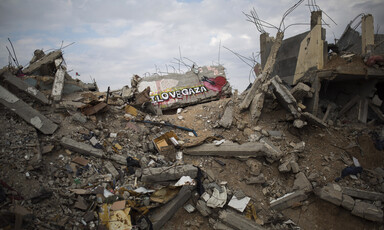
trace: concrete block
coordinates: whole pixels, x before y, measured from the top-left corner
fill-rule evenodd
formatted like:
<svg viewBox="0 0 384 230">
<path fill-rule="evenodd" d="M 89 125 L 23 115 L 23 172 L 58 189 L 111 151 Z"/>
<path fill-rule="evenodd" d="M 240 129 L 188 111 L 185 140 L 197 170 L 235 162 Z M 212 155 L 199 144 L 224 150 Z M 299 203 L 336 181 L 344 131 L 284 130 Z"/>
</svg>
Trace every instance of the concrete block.
<svg viewBox="0 0 384 230">
<path fill-rule="evenodd" d="M 231 142 L 227 141 L 219 146 L 217 146 L 214 144 L 205 144 L 198 146 L 185 149 L 184 153 L 189 155 L 208 156 L 220 156 L 227 157 L 246 156 L 259 157 L 264 156 L 272 159 L 277 160 L 281 158 L 283 154 L 281 151 L 278 151 L 274 148 L 264 143 L 247 142 L 241 145 Z"/>
<path fill-rule="evenodd" d="M 117 177 L 119 174 L 119 173 L 111 162 L 107 161 L 103 163 L 105 164 L 104 165 L 106 169 L 107 169 L 109 173 L 111 173 L 113 177 Z"/>
<path fill-rule="evenodd" d="M 233 212 L 231 211 L 223 210 L 219 212 L 219 219 L 227 225 L 233 228 L 233 229 L 242 230 L 247 230 L 251 229 L 256 230 L 262 230 L 266 229 L 264 228 L 253 221 L 246 219 L 245 216 Z"/>
<path fill-rule="evenodd" d="M 384 193 L 374 192 L 357 189 L 348 187 L 344 187 L 343 189 L 343 193 L 352 197 L 369 200 L 376 201 L 380 201 L 384 202 Z"/>
<path fill-rule="evenodd" d="M 65 74 L 65 70 L 60 67 L 59 67 L 56 72 L 55 77 L 51 94 L 54 101 L 60 101 L 62 96 L 64 86 Z"/>
<path fill-rule="evenodd" d="M 357 201 L 356 200 L 355 205 L 352 211 L 352 214 L 369 220 L 378 222 L 382 222 L 383 220 L 383 211 L 375 206 L 375 205 L 361 201 Z"/>
<path fill-rule="evenodd" d="M 346 209 L 350 211 L 352 211 L 354 207 L 355 203 L 355 200 L 351 197 L 347 195 L 343 194 L 342 197 L 342 202 L 341 206 Z"/>
<path fill-rule="evenodd" d="M 335 190 L 332 186 L 326 186 L 322 188 L 317 188 L 314 190 L 315 194 L 321 198 L 322 199 L 334 204 L 338 206 L 340 206 L 342 202 L 342 197 L 343 193 L 340 191 Z"/>
<path fill-rule="evenodd" d="M 104 153 L 102 150 L 98 149 L 95 148 L 88 144 L 80 142 L 78 142 L 72 139 L 67 137 L 63 137 L 60 142 L 62 146 L 70 150 L 83 154 L 100 158 L 102 158 L 104 157 Z"/>
<path fill-rule="evenodd" d="M 293 189 L 296 190 L 303 190 L 307 192 L 309 192 L 313 189 L 311 184 L 303 172 L 301 172 L 296 174 L 296 178 L 294 182 Z"/>
<path fill-rule="evenodd" d="M 233 101 L 229 101 L 226 106 L 224 113 L 219 122 L 219 125 L 225 128 L 229 129 L 231 127 L 233 120 L 233 115 L 234 105 Z"/>
<path fill-rule="evenodd" d="M 290 90 L 290 92 L 294 98 L 298 101 L 302 101 L 304 97 L 307 97 L 311 91 L 311 87 L 301 82 L 299 82 L 295 87 Z"/>
<path fill-rule="evenodd" d="M 264 93 L 257 93 L 253 99 L 251 104 L 250 107 L 250 111 L 252 120 L 254 120 L 254 122 L 257 122 L 261 114 L 263 108 L 265 95 Z"/>
<path fill-rule="evenodd" d="M 290 207 L 301 202 L 302 201 L 307 199 L 308 198 L 304 191 L 303 190 L 299 190 L 291 193 L 289 193 L 271 202 L 270 203 L 270 208 L 273 209 L 280 211 Z"/>
<path fill-rule="evenodd" d="M 300 116 L 299 112 L 297 109 L 297 102 L 290 92 L 284 85 L 280 83 L 281 79 L 277 76 L 276 76 L 272 78 L 271 83 L 273 87 L 273 90 L 274 94 L 277 98 L 280 104 L 294 116 L 294 118 L 299 118 Z"/>
<path fill-rule="evenodd" d="M 6 89 L 0 85 L 0 103 L 2 104 L 14 112 L 30 124 L 40 131 L 45 134 L 53 134 L 58 127 L 57 125 L 33 108 L 13 94 Z"/>
<path fill-rule="evenodd" d="M 147 168 L 143 169 L 142 174 L 142 178 L 140 179 L 144 182 L 157 182 L 168 181 L 177 180 L 181 178 L 183 176 L 189 176 L 192 178 L 196 178 L 198 169 L 192 165 L 180 165 L 178 166 L 163 167 L 155 168 Z"/>
</svg>

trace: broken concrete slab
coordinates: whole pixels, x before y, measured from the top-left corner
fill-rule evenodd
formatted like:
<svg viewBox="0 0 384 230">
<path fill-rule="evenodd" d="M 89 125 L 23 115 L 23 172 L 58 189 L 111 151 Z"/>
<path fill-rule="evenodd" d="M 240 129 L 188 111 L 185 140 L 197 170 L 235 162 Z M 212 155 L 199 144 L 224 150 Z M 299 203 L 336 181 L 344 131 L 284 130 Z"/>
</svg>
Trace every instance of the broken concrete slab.
<svg viewBox="0 0 384 230">
<path fill-rule="evenodd" d="M 265 94 L 263 93 L 257 93 L 253 99 L 251 104 L 250 107 L 250 111 L 251 117 L 254 122 L 257 122 L 261 114 L 263 107 L 265 96 Z"/>
<path fill-rule="evenodd" d="M 56 101 L 60 101 L 62 96 L 64 86 L 65 76 L 66 71 L 60 66 L 63 60 L 62 58 L 55 60 L 55 62 L 57 69 L 55 76 L 51 94 L 53 100 Z"/>
<path fill-rule="evenodd" d="M 265 81 L 266 77 L 265 75 L 261 75 L 257 77 L 251 87 L 248 91 L 245 97 L 239 106 L 240 110 L 244 110 L 248 109 L 256 95 L 259 88 L 263 83 Z"/>
<path fill-rule="evenodd" d="M 373 204 L 372 204 L 358 200 L 355 203 L 355 205 L 351 213 L 354 215 L 373 221 L 379 222 L 383 222 L 383 211 L 377 207 Z"/>
<path fill-rule="evenodd" d="M 251 177 L 246 179 L 246 184 L 250 185 L 253 184 L 262 184 L 266 182 L 266 180 L 263 173 L 261 173 L 261 174 L 255 177 Z"/>
<path fill-rule="evenodd" d="M 23 69 L 23 73 L 29 75 L 33 74 L 42 75 L 47 74 L 39 69 L 46 65 L 53 64 L 55 60 L 61 57 L 62 55 L 62 54 L 61 50 L 57 50 L 46 55 L 41 59 L 31 64 L 26 68 Z"/>
<path fill-rule="evenodd" d="M 111 173 L 114 178 L 116 178 L 119 174 L 119 173 L 111 162 L 107 161 L 105 163 L 104 161 L 104 166 L 105 166 L 109 173 Z"/>
<path fill-rule="evenodd" d="M 343 194 L 342 197 L 342 201 L 341 206 L 346 209 L 350 211 L 352 211 L 354 207 L 355 203 L 355 200 L 351 197 L 345 194 Z"/>
<path fill-rule="evenodd" d="M 82 111 L 85 115 L 90 116 L 102 111 L 104 111 L 108 109 L 108 105 L 106 103 L 102 102 L 101 102 L 97 104 L 96 105 L 84 108 Z"/>
<path fill-rule="evenodd" d="M 80 142 L 78 142 L 72 139 L 67 137 L 63 137 L 60 142 L 62 146 L 72 151 L 74 151 L 83 154 L 100 158 L 103 158 L 105 155 L 103 151 L 99 149 L 97 149 L 88 144 Z"/>
<path fill-rule="evenodd" d="M 143 169 L 142 174 L 141 180 L 144 182 L 157 182 L 168 181 L 177 180 L 181 178 L 183 176 L 190 176 L 191 178 L 195 178 L 197 174 L 198 168 L 192 165 L 180 165 L 178 166 L 163 167 L 155 168 L 147 168 Z"/>
<path fill-rule="evenodd" d="M 322 199 L 334 204 L 338 206 L 340 206 L 342 202 L 342 197 L 343 193 L 342 192 L 335 189 L 334 188 L 332 185 L 328 185 L 321 188 L 317 188 L 314 190 L 315 194 L 321 198 Z"/>
<path fill-rule="evenodd" d="M 295 177 L 296 177 L 295 181 L 294 182 L 293 189 L 296 190 L 304 190 L 305 192 L 309 192 L 313 189 L 311 184 L 303 172 L 299 172 L 301 173 L 297 173 Z"/>
<path fill-rule="evenodd" d="M 233 120 L 234 104 L 232 100 L 228 102 L 224 111 L 224 113 L 219 122 L 219 125 L 227 129 L 229 129 L 231 127 Z"/>
<path fill-rule="evenodd" d="M 184 205 L 187 200 L 191 197 L 191 191 L 193 187 L 189 186 L 183 186 L 182 188 L 176 197 L 169 202 L 163 206 L 153 214 L 151 215 L 150 219 L 153 225 L 153 230 L 157 230 L 161 229 L 164 224 L 176 213 L 178 209 Z"/>
<path fill-rule="evenodd" d="M 33 108 L 13 94 L 6 89 L 0 85 L 0 103 L 7 107 L 18 115 L 30 124 L 40 131 L 45 134 L 53 134 L 58 127 L 57 125 Z"/>
<path fill-rule="evenodd" d="M 228 226 L 224 224 L 219 221 L 212 218 L 209 218 L 209 224 L 214 228 L 212 229 L 219 230 L 233 230 L 233 228 L 229 227 Z"/>
<path fill-rule="evenodd" d="M 299 82 L 296 86 L 291 89 L 290 92 L 294 98 L 298 101 L 303 101 L 303 98 L 307 97 L 311 92 L 311 87 L 301 82 Z"/>
<path fill-rule="evenodd" d="M 384 193 L 375 192 L 367 191 L 349 187 L 344 187 L 342 190 L 343 193 L 352 197 L 369 200 L 376 201 L 380 201 L 384 202 Z"/>
<path fill-rule="evenodd" d="M 280 211 L 288 208 L 301 203 L 301 201 L 305 200 L 308 198 L 304 191 L 303 190 L 299 190 L 294 192 L 284 195 L 284 196 L 270 202 L 270 208 L 273 209 Z"/>
<path fill-rule="evenodd" d="M 149 95 L 152 103 L 155 107 L 159 107 L 163 110 L 175 109 L 191 105 L 219 99 L 222 97 L 231 95 L 231 88 L 225 76 L 224 67 L 220 65 L 218 66 L 206 66 L 186 72 L 185 74 L 169 74 L 164 76 L 156 75 L 149 77 L 142 78 L 138 83 L 137 88 L 140 93 L 148 87 L 150 87 L 150 91 Z"/>
<path fill-rule="evenodd" d="M 36 99 L 44 104 L 50 104 L 50 102 L 46 96 L 38 90 L 35 87 L 31 86 L 24 81 L 14 75 L 9 72 L 6 72 L 0 76 L 4 79 L 4 81 L 12 85 L 25 92 Z"/>
<path fill-rule="evenodd" d="M 278 76 L 274 76 L 271 81 L 271 86 L 272 84 L 274 94 L 277 98 L 280 104 L 294 116 L 294 118 L 299 118 L 300 114 L 297 108 L 298 108 L 296 99 L 295 99 L 287 88 L 282 84 L 281 80 Z"/>
<path fill-rule="evenodd" d="M 264 230 L 265 228 L 252 221 L 245 218 L 244 216 L 231 211 L 223 210 L 219 212 L 219 219 L 226 224 L 234 229 L 243 230 L 247 230 L 251 229 L 258 230 Z"/>
<path fill-rule="evenodd" d="M 248 142 L 241 145 L 228 141 L 227 141 L 219 146 L 211 143 L 185 149 L 184 153 L 189 155 L 206 156 L 214 156 L 233 157 L 240 156 L 259 157 L 264 156 L 276 160 L 280 159 L 282 156 L 282 152 L 270 147 L 267 144 L 263 143 Z"/>
</svg>

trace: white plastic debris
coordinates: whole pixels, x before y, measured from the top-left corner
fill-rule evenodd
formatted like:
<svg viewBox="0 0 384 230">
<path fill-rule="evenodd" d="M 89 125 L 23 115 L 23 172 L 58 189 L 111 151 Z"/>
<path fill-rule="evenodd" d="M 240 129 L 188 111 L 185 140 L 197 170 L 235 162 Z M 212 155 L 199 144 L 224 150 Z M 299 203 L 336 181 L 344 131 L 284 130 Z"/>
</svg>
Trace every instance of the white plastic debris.
<svg viewBox="0 0 384 230">
<path fill-rule="evenodd" d="M 177 110 L 177 114 L 180 114 L 182 112 L 182 108 L 178 108 Z"/>
<path fill-rule="evenodd" d="M 134 190 L 135 192 L 143 194 L 150 193 L 154 192 L 156 190 L 150 190 L 143 187 L 140 187 Z"/>
<path fill-rule="evenodd" d="M 221 194 L 217 188 L 215 188 L 213 189 L 213 193 L 211 197 L 208 199 L 207 204 L 208 207 L 215 208 L 219 207 L 221 208 L 226 204 L 227 196 L 227 192 L 225 187 L 223 185 L 222 188 L 223 192 Z"/>
<path fill-rule="evenodd" d="M 190 185 L 194 185 L 197 183 L 189 176 L 182 176 L 179 180 L 175 185 L 176 186 Z"/>
<path fill-rule="evenodd" d="M 191 213 L 195 211 L 195 207 L 190 204 L 188 204 L 184 206 L 184 209 L 189 213 Z"/>
<path fill-rule="evenodd" d="M 192 137 L 195 135 L 191 132 L 189 132 L 188 135 Z"/>
<path fill-rule="evenodd" d="M 219 141 L 217 140 L 215 140 L 213 141 L 216 146 L 218 146 L 224 143 L 225 141 L 225 139 L 223 139 Z"/>
<path fill-rule="evenodd" d="M 104 194 L 103 194 L 105 198 L 107 198 L 113 195 L 114 195 L 114 194 L 105 189 L 104 190 Z"/>
<path fill-rule="evenodd" d="M 353 157 L 353 162 L 356 167 L 361 167 L 361 166 L 357 158 Z"/>
<path fill-rule="evenodd" d="M 110 133 L 110 137 L 113 138 L 117 137 L 117 133 Z"/>
<path fill-rule="evenodd" d="M 180 120 L 183 120 L 185 118 L 182 116 L 178 116 L 179 121 Z"/>
<path fill-rule="evenodd" d="M 251 198 L 247 197 L 245 197 L 241 199 L 239 199 L 235 196 L 234 195 L 228 204 L 228 206 L 229 206 L 241 212 L 243 212 L 247 206 Z"/>
</svg>

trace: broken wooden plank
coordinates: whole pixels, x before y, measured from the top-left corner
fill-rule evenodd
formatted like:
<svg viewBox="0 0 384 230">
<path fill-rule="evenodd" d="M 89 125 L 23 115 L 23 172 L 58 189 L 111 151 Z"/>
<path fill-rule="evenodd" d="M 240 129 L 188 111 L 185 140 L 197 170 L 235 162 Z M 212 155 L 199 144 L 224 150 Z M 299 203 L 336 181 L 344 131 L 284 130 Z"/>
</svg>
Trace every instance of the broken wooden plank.
<svg viewBox="0 0 384 230">
<path fill-rule="evenodd" d="M 57 51 L 52 52 L 45 56 L 41 59 L 31 64 L 26 68 L 23 69 L 23 73 L 28 75 L 33 74 L 40 68 L 44 65 L 52 63 L 57 59 L 62 56 L 62 54 L 61 50 L 57 50 Z"/>
<path fill-rule="evenodd" d="M 104 157 L 104 153 L 102 150 L 98 149 L 95 148 L 88 144 L 80 142 L 78 142 L 72 139 L 67 137 L 63 137 L 60 142 L 62 146 L 70 150 L 83 154 L 100 158 L 102 158 Z"/>
<path fill-rule="evenodd" d="M 325 113 L 322 119 L 323 123 L 324 121 L 325 123 L 328 118 L 330 112 L 332 108 L 333 107 L 331 103 L 327 105 L 327 108 Z"/>
<path fill-rule="evenodd" d="M 328 125 L 320 119 L 314 115 L 310 113 L 306 112 L 305 112 L 301 114 L 304 119 L 310 123 L 317 126 L 324 128 L 328 127 Z"/>
<path fill-rule="evenodd" d="M 22 118 L 27 122 L 32 125 L 43 133 L 46 134 L 53 134 L 58 127 L 57 125 L 36 110 L 20 99 L 6 89 L 0 85 L 0 103 L 7 107 L 18 115 Z"/>
<path fill-rule="evenodd" d="M 338 115 L 338 117 L 340 117 L 350 109 L 360 100 L 360 96 L 359 95 L 355 95 L 348 103 L 344 105 L 344 106 L 340 111 Z"/>
<path fill-rule="evenodd" d="M 246 219 L 245 216 L 236 213 L 231 211 L 223 210 L 219 212 L 219 217 L 221 221 L 233 228 L 239 230 L 247 230 L 251 229 L 258 230 L 262 230 L 266 229 L 253 221 Z"/>
<path fill-rule="evenodd" d="M 5 72 L 2 76 L 2 77 L 6 82 L 27 93 L 31 96 L 33 97 L 44 104 L 50 104 L 50 103 L 46 96 L 34 87 L 29 85 L 24 81 L 14 75 L 9 72 Z"/>
<path fill-rule="evenodd" d="M 384 115 L 381 111 L 380 108 L 379 108 L 372 103 L 369 103 L 369 106 L 372 110 L 377 115 L 381 121 L 384 121 Z"/>
<path fill-rule="evenodd" d="M 51 94 L 54 101 L 60 101 L 61 99 L 64 86 L 65 76 L 65 71 L 60 65 L 63 59 L 56 59 L 55 62 L 57 68 Z M 61 60 L 61 62 L 59 61 Z"/>
<path fill-rule="evenodd" d="M 141 180 L 144 182 L 157 182 L 168 181 L 177 180 L 181 178 L 183 176 L 189 176 L 194 179 L 197 175 L 198 169 L 192 165 L 180 165 L 178 166 L 161 167 L 157 168 L 147 168 L 143 169 L 142 174 Z"/>
<path fill-rule="evenodd" d="M 362 98 L 364 99 L 360 99 L 359 104 L 358 117 L 358 121 L 363 123 L 365 124 L 367 123 L 368 115 L 368 106 L 369 102 L 367 98 Z"/>
<path fill-rule="evenodd" d="M 255 157 L 259 157 L 263 156 L 268 157 L 274 160 L 280 159 L 282 156 L 282 152 L 270 147 L 266 143 L 248 142 L 241 145 L 228 141 L 227 141 L 220 145 L 219 147 L 214 144 L 205 144 L 198 146 L 185 149 L 184 153 L 189 155 L 206 156 L 212 156 L 233 157 L 244 156 Z"/>
<path fill-rule="evenodd" d="M 183 186 L 177 196 L 169 202 L 156 211 L 155 212 L 150 218 L 151 221 L 153 225 L 153 230 L 158 230 L 162 228 L 162 227 L 178 210 L 180 208 L 186 203 L 191 196 L 191 191 L 193 187 L 194 186 Z"/>
</svg>

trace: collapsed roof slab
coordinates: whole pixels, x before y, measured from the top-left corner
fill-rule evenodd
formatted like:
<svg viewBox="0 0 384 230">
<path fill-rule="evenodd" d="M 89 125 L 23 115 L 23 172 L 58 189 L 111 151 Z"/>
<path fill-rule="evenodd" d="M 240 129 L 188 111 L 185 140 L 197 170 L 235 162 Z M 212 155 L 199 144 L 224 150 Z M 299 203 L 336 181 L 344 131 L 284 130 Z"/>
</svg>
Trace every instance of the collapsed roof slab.
<svg viewBox="0 0 384 230">
<path fill-rule="evenodd" d="M 229 83 L 226 78 L 223 66 L 205 66 L 193 70 L 195 71 L 189 71 L 184 74 L 171 74 L 163 76 L 155 75 L 150 77 L 144 78 L 139 82 L 137 87 L 139 92 L 141 92 L 150 86 L 150 97 L 153 105 L 158 107 L 162 110 L 168 110 L 211 101 L 220 99 L 221 97 L 230 96 L 231 94 L 231 88 Z"/>
</svg>

